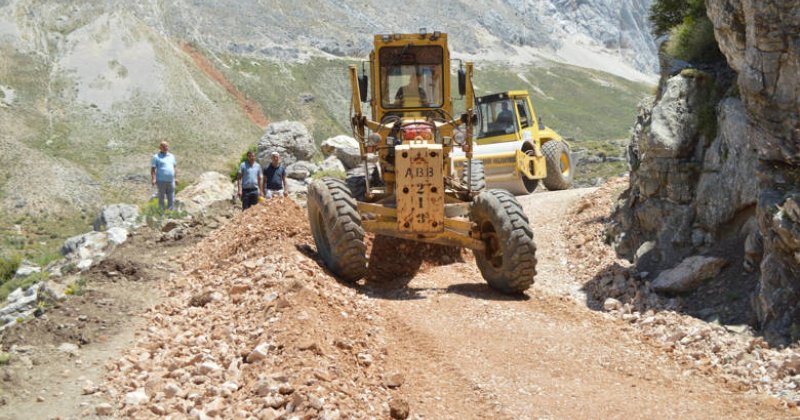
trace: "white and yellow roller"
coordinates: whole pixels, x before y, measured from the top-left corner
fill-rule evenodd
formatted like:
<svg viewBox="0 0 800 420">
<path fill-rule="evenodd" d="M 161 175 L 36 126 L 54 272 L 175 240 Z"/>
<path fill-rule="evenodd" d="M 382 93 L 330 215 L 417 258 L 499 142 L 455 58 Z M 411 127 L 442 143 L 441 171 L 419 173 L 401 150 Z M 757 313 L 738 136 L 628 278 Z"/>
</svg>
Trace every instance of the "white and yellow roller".
<svg viewBox="0 0 800 420">
<path fill-rule="evenodd" d="M 516 195 L 528 194 L 534 191 L 541 179 L 549 190 L 559 190 L 571 188 L 574 168 L 568 144 L 553 130 L 543 125 L 534 110 L 527 91 L 509 91 L 480 97 L 476 99 L 480 120 L 480 124 L 473 159 L 483 161 L 486 187 L 504 189 Z M 465 156 L 456 152 L 453 158 L 454 170 L 461 176 L 466 160 Z"/>
</svg>

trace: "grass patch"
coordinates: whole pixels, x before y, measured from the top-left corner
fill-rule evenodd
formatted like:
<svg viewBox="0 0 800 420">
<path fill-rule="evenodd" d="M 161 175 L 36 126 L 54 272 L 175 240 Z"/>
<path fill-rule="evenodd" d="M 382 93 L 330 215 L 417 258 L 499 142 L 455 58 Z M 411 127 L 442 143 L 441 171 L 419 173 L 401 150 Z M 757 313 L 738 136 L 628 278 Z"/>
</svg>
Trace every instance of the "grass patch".
<svg viewBox="0 0 800 420">
<path fill-rule="evenodd" d="M 8 352 L 0 352 L 0 365 L 5 365 L 9 364 L 12 358 L 12 354 Z"/>
<path fill-rule="evenodd" d="M 311 175 L 311 178 L 315 180 L 320 179 L 324 177 L 328 177 L 340 179 L 344 180 L 347 176 L 345 171 L 338 170 L 334 169 L 330 169 L 328 170 L 323 170 L 315 173 Z"/>
<path fill-rule="evenodd" d="M 161 222 L 168 219 L 181 219 L 187 216 L 186 212 L 180 209 L 173 210 L 163 209 L 163 210 L 159 207 L 157 198 L 153 198 L 140 207 L 139 221 L 143 221 L 151 227 L 160 225 Z"/>
<path fill-rule="evenodd" d="M 3 284 L 12 279 L 20 265 L 21 259 L 18 255 L 14 255 L 7 258 L 0 259 L 0 284 Z"/>
</svg>

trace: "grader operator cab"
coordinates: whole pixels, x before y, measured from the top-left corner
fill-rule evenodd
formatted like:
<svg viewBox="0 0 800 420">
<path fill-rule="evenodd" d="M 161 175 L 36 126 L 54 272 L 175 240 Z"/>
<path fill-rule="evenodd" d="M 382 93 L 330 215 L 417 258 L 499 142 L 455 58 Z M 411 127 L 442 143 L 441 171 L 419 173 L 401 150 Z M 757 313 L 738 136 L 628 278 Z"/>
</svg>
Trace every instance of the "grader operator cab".
<svg viewBox="0 0 800 420">
<path fill-rule="evenodd" d="M 478 117 L 473 108 L 472 63 L 459 63 L 456 73 L 459 96 L 464 97 L 467 109 L 459 115 L 454 115 L 451 87 L 451 66 L 446 33 L 422 33 L 376 35 L 367 67 L 363 62 L 360 76 L 356 65 L 350 66 L 349 73 L 352 88 L 351 121 L 354 136 L 360 144 L 365 175 L 344 180 L 323 177 L 308 187 L 308 215 L 318 252 L 329 269 L 344 280 L 354 281 L 366 275 L 367 264 L 365 232 L 427 243 L 472 248 L 482 275 L 491 287 L 507 293 L 519 293 L 529 288 L 534 280 L 536 260 L 533 233 L 523 209 L 512 194 L 503 190 L 485 190 L 480 162 L 472 162 L 473 127 Z M 462 152 L 467 166 L 461 176 L 452 170 L 451 156 L 454 150 Z M 362 102 L 368 102 L 372 110 L 369 118 L 362 110 Z"/>
<path fill-rule="evenodd" d="M 476 98 L 480 124 L 473 158 L 482 162 L 485 173 L 485 180 L 487 187 L 505 189 L 516 195 L 532 194 L 541 179 L 548 190 L 561 190 L 570 188 L 572 183 L 574 168 L 569 146 L 555 131 L 544 125 L 536 113 L 527 91 L 509 91 Z M 454 168 L 459 172 L 463 172 L 468 160 L 464 154 L 457 152 L 453 158 Z"/>
</svg>

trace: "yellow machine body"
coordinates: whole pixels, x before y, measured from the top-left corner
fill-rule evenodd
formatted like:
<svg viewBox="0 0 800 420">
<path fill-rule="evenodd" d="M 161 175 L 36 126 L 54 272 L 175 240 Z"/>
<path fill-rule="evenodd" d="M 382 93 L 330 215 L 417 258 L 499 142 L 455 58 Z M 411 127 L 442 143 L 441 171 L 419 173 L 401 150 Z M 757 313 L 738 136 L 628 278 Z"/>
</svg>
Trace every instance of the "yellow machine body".
<svg viewBox="0 0 800 420">
<path fill-rule="evenodd" d="M 483 161 L 487 187 L 505 189 L 517 195 L 528 194 L 534 190 L 539 180 L 547 177 L 547 166 L 545 157 L 542 152 L 542 145 L 550 141 L 564 141 L 558 133 L 542 124 L 535 111 L 528 92 L 524 90 L 512 90 L 477 98 L 478 111 L 481 115 L 473 158 Z M 454 169 L 460 174 L 467 159 L 465 155 L 456 153 L 452 158 Z M 504 110 L 508 112 L 503 119 Z"/>
</svg>

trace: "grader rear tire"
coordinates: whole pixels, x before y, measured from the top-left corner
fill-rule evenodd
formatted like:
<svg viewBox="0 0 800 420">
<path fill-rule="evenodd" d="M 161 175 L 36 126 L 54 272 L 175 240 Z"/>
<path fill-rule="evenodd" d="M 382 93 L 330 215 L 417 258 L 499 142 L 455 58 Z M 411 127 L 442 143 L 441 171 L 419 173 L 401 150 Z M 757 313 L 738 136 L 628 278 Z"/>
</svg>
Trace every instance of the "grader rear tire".
<svg viewBox="0 0 800 420">
<path fill-rule="evenodd" d="M 354 198 L 344 181 L 327 177 L 313 182 L 308 188 L 308 214 L 312 232 L 319 254 L 329 269 L 343 280 L 351 282 L 357 280 L 365 275 L 367 266 L 366 247 L 364 240 L 364 231 Z"/>
<path fill-rule="evenodd" d="M 574 163 L 568 146 L 566 142 L 559 140 L 551 140 L 542 145 L 542 151 L 546 159 L 547 173 L 544 183 L 545 187 L 551 191 L 569 189 L 572 184 L 574 169 Z"/>
<path fill-rule="evenodd" d="M 486 190 L 485 173 L 483 161 L 479 160 L 471 160 L 471 171 L 467 172 L 466 162 L 461 178 L 462 184 L 471 186 L 471 190 L 474 192 L 480 192 Z M 471 178 L 467 177 L 471 174 Z"/>
<path fill-rule="evenodd" d="M 470 219 L 477 224 L 481 232 L 481 237 L 486 245 L 486 251 L 473 251 L 478 266 L 484 278 L 491 287 L 505 293 L 515 294 L 524 292 L 533 284 L 536 271 L 535 244 L 529 222 L 520 204 L 512 194 L 505 190 L 491 189 L 476 196 L 472 205 Z"/>
</svg>

